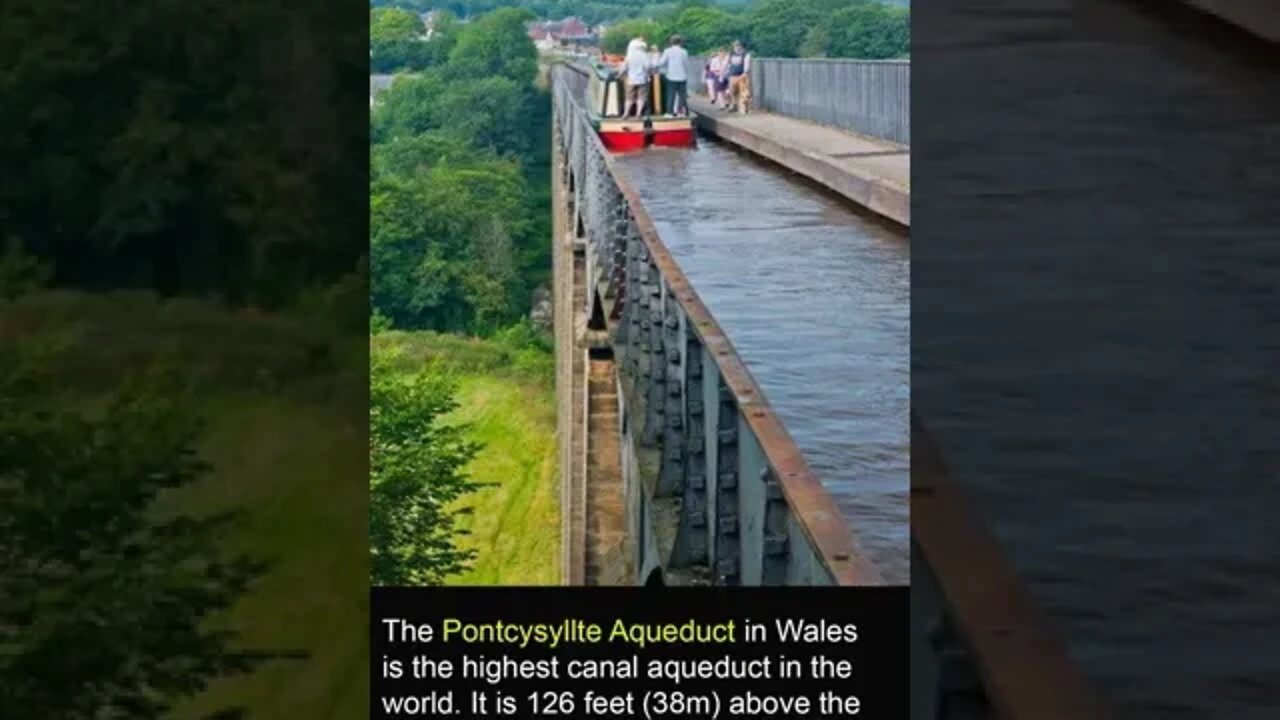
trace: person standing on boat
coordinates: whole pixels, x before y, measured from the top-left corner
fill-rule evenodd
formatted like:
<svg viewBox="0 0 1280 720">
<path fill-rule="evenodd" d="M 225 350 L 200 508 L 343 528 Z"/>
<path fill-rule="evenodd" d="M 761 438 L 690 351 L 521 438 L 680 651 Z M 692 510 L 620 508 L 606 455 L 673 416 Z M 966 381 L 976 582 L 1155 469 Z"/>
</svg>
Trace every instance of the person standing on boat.
<svg viewBox="0 0 1280 720">
<path fill-rule="evenodd" d="M 646 108 L 649 78 L 651 70 L 651 64 L 645 40 L 639 37 L 630 41 L 625 58 L 620 69 L 625 74 L 627 83 L 627 99 L 624 117 L 631 117 L 634 106 L 634 117 L 642 117 Z"/>
<path fill-rule="evenodd" d="M 751 97 L 750 72 L 751 55 L 744 47 L 742 41 L 735 41 L 732 52 L 728 56 L 727 62 L 728 66 L 727 73 L 730 83 L 731 109 L 735 108 L 742 114 L 748 114 Z"/>
<path fill-rule="evenodd" d="M 687 88 L 689 77 L 688 69 L 689 57 L 687 50 L 683 46 L 683 41 L 680 35 L 673 35 L 669 42 L 670 46 L 663 51 L 657 66 L 664 69 L 668 93 L 666 112 L 672 115 L 686 115 L 688 111 Z"/>
</svg>

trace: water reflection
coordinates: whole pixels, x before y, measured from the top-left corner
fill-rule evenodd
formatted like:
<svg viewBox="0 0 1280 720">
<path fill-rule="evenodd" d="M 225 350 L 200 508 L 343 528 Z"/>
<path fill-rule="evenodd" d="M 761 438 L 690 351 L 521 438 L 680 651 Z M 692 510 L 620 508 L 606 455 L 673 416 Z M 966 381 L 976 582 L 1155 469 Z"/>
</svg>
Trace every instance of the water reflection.
<svg viewBox="0 0 1280 720">
<path fill-rule="evenodd" d="M 782 173 L 714 143 L 704 142 L 696 151 L 654 150 L 622 158 L 621 165 L 641 194 L 665 242 L 733 342 L 799 446 L 854 527 L 860 541 L 890 582 L 909 582 L 908 541 L 909 249 L 903 237 Z"/>
</svg>

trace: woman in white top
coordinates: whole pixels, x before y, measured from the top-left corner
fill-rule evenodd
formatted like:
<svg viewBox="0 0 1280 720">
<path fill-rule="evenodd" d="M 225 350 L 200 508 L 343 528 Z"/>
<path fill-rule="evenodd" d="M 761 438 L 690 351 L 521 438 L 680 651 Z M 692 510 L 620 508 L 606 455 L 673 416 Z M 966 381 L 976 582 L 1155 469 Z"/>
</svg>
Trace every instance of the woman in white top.
<svg viewBox="0 0 1280 720">
<path fill-rule="evenodd" d="M 625 75 L 627 83 L 627 96 L 624 117 L 632 117 L 632 108 L 635 107 L 635 117 L 643 116 L 647 102 L 649 76 L 652 65 L 649 59 L 648 46 L 643 38 L 636 38 L 630 41 L 625 58 L 619 69 Z"/>
<path fill-rule="evenodd" d="M 708 99 L 715 105 L 719 105 L 721 97 L 720 85 L 725 66 L 725 55 L 718 49 L 707 62 L 705 74 L 705 79 Z"/>
</svg>

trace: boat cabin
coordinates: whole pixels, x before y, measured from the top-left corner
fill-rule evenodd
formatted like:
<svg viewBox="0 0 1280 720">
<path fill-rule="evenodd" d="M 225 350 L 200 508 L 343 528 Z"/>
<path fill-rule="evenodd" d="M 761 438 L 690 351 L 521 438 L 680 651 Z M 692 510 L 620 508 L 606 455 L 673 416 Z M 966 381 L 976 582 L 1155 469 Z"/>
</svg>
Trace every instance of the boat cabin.
<svg viewBox="0 0 1280 720">
<path fill-rule="evenodd" d="M 692 117 L 667 115 L 662 112 L 666 105 L 665 79 L 659 74 L 652 75 L 647 87 L 648 96 L 642 117 L 623 117 L 626 110 L 627 82 L 624 74 L 611 65 L 596 62 L 591 69 L 587 91 L 587 107 L 593 124 L 607 149 L 617 152 L 640 150 L 651 144 L 660 146 L 687 147 L 694 145 L 695 136 Z"/>
</svg>

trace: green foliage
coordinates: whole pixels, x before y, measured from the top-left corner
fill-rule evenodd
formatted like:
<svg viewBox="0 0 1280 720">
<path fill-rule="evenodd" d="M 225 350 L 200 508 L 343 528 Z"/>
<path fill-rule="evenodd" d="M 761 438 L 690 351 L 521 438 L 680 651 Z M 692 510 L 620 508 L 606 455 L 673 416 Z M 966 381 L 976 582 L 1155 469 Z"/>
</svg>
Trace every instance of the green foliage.
<svg viewBox="0 0 1280 720">
<path fill-rule="evenodd" d="M 657 11 L 658 22 L 644 20 L 641 12 L 634 13 L 629 20 L 614 26 L 601 43 L 605 51 L 617 54 L 623 52 L 628 41 L 639 32 L 646 40 L 664 43 L 671 34 L 682 34 L 691 53 L 702 54 L 741 39 L 756 57 L 835 57 L 873 59 L 905 57 L 909 52 L 909 9 L 875 0 L 754 0 L 741 9 L 730 3 L 685 2 Z"/>
<path fill-rule="evenodd" d="M 809 28 L 821 23 L 830 22 L 830 17 L 823 17 L 814 2 L 799 0 L 765 0 L 752 8 L 749 14 L 750 49 L 757 57 L 794 57 Z"/>
<path fill-rule="evenodd" d="M 494 161 L 497 157 L 476 149 L 456 133 L 441 130 L 423 132 L 419 134 L 396 134 L 385 142 L 372 146 L 372 179 L 376 180 L 392 176 L 406 176 L 429 170 L 439 164 L 444 164 L 458 168 L 475 168 L 480 165 Z"/>
<path fill-rule="evenodd" d="M 231 301 L 277 306 L 288 302 L 299 288 L 349 273 L 363 250 L 362 219 L 351 218 L 341 200 L 350 196 L 341 178 L 359 179 L 363 168 L 347 166 L 362 140 L 334 118 L 335 109 L 352 108 L 349 80 L 360 77 L 348 39 L 350 20 L 332 7 L 301 15 L 293 5 L 240 0 L 99 4 L 14 0 L 0 6 L 0 208 L 5 234 L 22 239 L 28 252 L 53 264 L 52 284 L 91 287 L 149 287 L 166 294 L 215 292 Z M 297 50 L 284 56 L 269 52 L 284 45 Z"/>
<path fill-rule="evenodd" d="M 372 116 L 371 136 L 375 143 L 382 143 L 394 138 L 422 134 L 439 128 L 439 117 L 434 103 L 446 86 L 441 73 L 429 71 L 420 75 L 397 77 L 391 86 L 381 96 Z"/>
<path fill-rule="evenodd" d="M 527 311 L 532 287 L 549 272 L 549 95 L 533 86 L 536 75 L 536 53 L 525 31 L 527 12 L 506 8 L 466 24 L 446 67 L 395 80 L 372 115 L 371 254 L 373 307 L 398 327 L 487 334 L 512 323 Z"/>
<path fill-rule="evenodd" d="M 167 717 L 176 702 L 202 691 L 214 680 L 246 673 L 259 663 L 254 654 L 231 648 L 237 635 L 211 626 L 208 620 L 231 607 L 266 568 L 246 555 L 222 551 L 218 542 L 241 519 L 238 513 L 154 516 L 156 497 L 194 484 L 211 469 L 195 455 L 201 424 L 169 388 L 145 381 L 119 390 L 94 413 L 82 403 L 49 404 L 62 390 L 61 378 L 44 374 L 52 359 L 8 343 L 0 346 L 0 563 L 5 569 L 0 580 L 0 716 L 16 718 Z"/>
<path fill-rule="evenodd" d="M 515 239 L 525 237 L 525 214 L 524 182 L 517 163 L 496 160 L 473 168 L 457 168 L 442 164 L 410 176 L 395 176 L 379 180 L 373 187 L 371 201 L 373 304 L 400 326 L 450 330 L 486 331 L 510 322 L 517 313 L 515 303 L 525 289 L 519 273 Z"/>
<path fill-rule="evenodd" d="M 763 0 L 748 10 L 751 49 L 759 57 L 829 57 L 867 59 L 885 59 L 905 56 L 909 51 L 909 8 L 891 6 L 875 0 Z"/>
<path fill-rule="evenodd" d="M 609 27 L 601 40 L 601 47 L 604 52 L 617 55 L 625 54 L 628 45 L 631 40 L 639 36 L 651 44 L 663 44 L 666 39 L 663 35 L 664 27 L 657 22 L 652 20 L 633 19 L 625 21 Z"/>
<path fill-rule="evenodd" d="M 865 59 L 888 59 L 906 56 L 910 49 L 910 35 L 909 10 L 902 8 L 896 8 L 876 3 L 869 3 L 851 6 L 839 11 L 832 17 L 831 52 L 832 56 Z"/>
<path fill-rule="evenodd" d="M 531 83 L 520 84 L 505 75 L 450 83 L 433 105 L 434 127 L 447 129 L 466 139 L 476 148 L 516 156 L 525 156 L 532 152 L 531 144 L 542 139 L 531 137 L 529 131 L 535 96 Z"/>
<path fill-rule="evenodd" d="M 451 80 L 465 81 L 496 77 L 508 79 L 523 86 L 533 83 L 537 72 L 537 51 L 527 36 L 526 23 L 535 19 L 534 14 L 525 9 L 503 8 L 465 25 L 459 35 L 457 43 L 450 54 L 448 72 Z"/>
<path fill-rule="evenodd" d="M 430 10 L 447 10 L 464 17 L 476 17 L 499 9 L 515 7 L 530 11 L 539 18 L 558 19 L 574 16 L 590 25 L 639 16 L 652 17 L 676 7 L 677 3 L 667 0 L 467 0 L 372 0 L 371 5 L 375 7 L 400 7 L 419 12 Z M 706 0 L 687 0 L 680 5 L 700 4 Z"/>
<path fill-rule="evenodd" d="M 419 70 L 438 63 L 443 57 L 447 57 L 450 34 L 444 33 L 427 42 L 425 36 L 425 28 L 420 17 L 414 13 L 398 8 L 373 8 L 370 14 L 370 70 L 375 73 L 389 73 L 404 69 Z"/>
<path fill-rule="evenodd" d="M 679 34 L 684 38 L 685 46 L 692 54 L 705 54 L 719 47 L 729 45 L 735 40 L 745 37 L 747 32 L 746 22 L 742 16 L 729 13 L 717 8 L 692 5 L 670 19 L 665 20 L 658 34 L 663 45 L 671 35 Z"/>
<path fill-rule="evenodd" d="M 294 305 L 295 314 L 299 315 L 321 331 L 337 329 L 341 332 L 364 335 L 367 331 L 369 316 L 370 283 L 366 261 L 362 260 L 356 270 L 336 282 L 315 285 L 301 291 Z"/>
<path fill-rule="evenodd" d="M 370 43 L 375 50 L 380 45 L 403 42 L 416 41 L 426 33 L 423 23 L 419 16 L 409 11 L 398 8 L 372 8 L 370 20 Z"/>
<path fill-rule="evenodd" d="M 49 373 L 57 375 L 62 388 L 96 396 L 110 390 L 137 367 L 157 364 L 180 368 L 185 385 L 194 391 L 224 393 L 230 390 L 274 393 L 287 385 L 326 383 L 335 371 L 335 359 L 357 357 L 367 317 L 361 319 L 355 336 L 338 333 L 331 322 L 307 323 L 292 314 L 258 312 L 252 309 L 232 310 L 206 301 L 188 298 L 162 298 L 149 291 L 119 291 L 91 294 L 65 290 L 45 290 L 25 295 L 4 305 L 0 318 L 0 345 L 20 344 L 48 329 L 75 328 L 73 347 L 50 358 Z M 368 290 L 361 290 L 364 273 L 355 273 L 342 291 L 306 293 L 307 301 L 342 307 L 341 313 L 368 312 Z"/>
<path fill-rule="evenodd" d="M 391 351 L 389 357 L 398 369 L 415 372 L 425 366 L 453 377 L 476 375 L 513 379 L 521 382 L 554 383 L 553 339 L 524 320 L 486 338 L 469 337 L 450 333 L 392 330 L 381 333 L 370 341 L 376 352 Z"/>
<path fill-rule="evenodd" d="M 803 58 L 822 58 L 827 57 L 831 46 L 831 31 L 826 25 L 815 25 L 809 29 L 798 49 L 798 55 Z"/>
<path fill-rule="evenodd" d="M 45 286 L 53 274 L 50 265 L 23 251 L 22 243 L 12 238 L 7 245 L 4 254 L 0 256 L 0 300 L 12 300 Z"/>
<path fill-rule="evenodd" d="M 393 351 L 374 345 L 372 354 L 370 427 L 371 433 L 370 522 L 371 578 L 374 585 L 440 585 L 448 577 L 464 570 L 475 552 L 457 548 L 456 509 L 449 506 L 480 486 L 467 478 L 462 470 L 479 449 L 467 440 L 464 427 L 442 423 L 444 416 L 456 408 L 453 384 L 443 375 L 430 371 L 406 372 L 396 367 Z"/>
<path fill-rule="evenodd" d="M 477 551 L 465 572 L 446 578 L 446 584 L 471 585 L 553 585 L 559 582 L 560 533 L 555 429 L 554 358 L 550 351 L 550 342 L 525 322 L 486 339 L 419 331 L 391 331 L 371 338 L 375 353 L 392 358 L 396 369 L 411 375 L 425 366 L 457 380 L 455 399 L 460 404 L 444 422 L 466 425 L 466 438 L 482 446 L 465 470 L 468 477 L 484 486 L 453 504 L 473 510 L 455 515 L 456 527 L 466 531 L 455 536 L 457 547 Z"/>
</svg>

